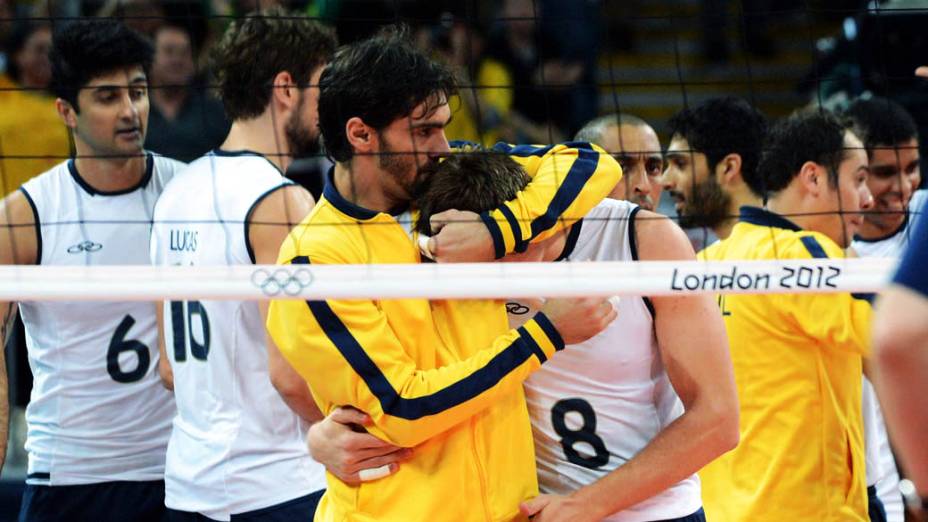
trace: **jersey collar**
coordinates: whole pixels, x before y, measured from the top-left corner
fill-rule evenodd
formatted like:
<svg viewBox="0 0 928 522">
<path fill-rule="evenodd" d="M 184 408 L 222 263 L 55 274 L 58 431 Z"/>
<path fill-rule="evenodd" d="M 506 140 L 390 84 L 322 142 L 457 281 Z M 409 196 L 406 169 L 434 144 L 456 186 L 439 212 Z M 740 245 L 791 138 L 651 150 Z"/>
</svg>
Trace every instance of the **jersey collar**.
<svg viewBox="0 0 928 522">
<path fill-rule="evenodd" d="M 748 206 L 742 206 L 740 209 L 740 221 L 755 225 L 761 226 L 778 228 L 795 231 L 802 231 L 801 227 L 780 215 L 758 207 Z"/>
<path fill-rule="evenodd" d="M 358 206 L 344 198 L 337 190 L 334 183 L 334 166 L 329 169 L 326 178 L 326 183 L 323 192 L 323 196 L 337 209 L 344 214 L 359 220 L 370 220 L 377 216 L 377 212 Z"/>
<path fill-rule="evenodd" d="M 146 169 L 144 175 L 136 185 L 128 188 L 116 191 L 102 191 L 95 188 L 88 183 L 80 174 L 77 168 L 74 158 L 68 160 L 67 167 L 71 176 L 78 185 L 91 196 L 116 196 L 130 193 L 140 188 L 146 187 L 152 177 L 154 160 L 151 153 L 146 152 Z"/>
</svg>

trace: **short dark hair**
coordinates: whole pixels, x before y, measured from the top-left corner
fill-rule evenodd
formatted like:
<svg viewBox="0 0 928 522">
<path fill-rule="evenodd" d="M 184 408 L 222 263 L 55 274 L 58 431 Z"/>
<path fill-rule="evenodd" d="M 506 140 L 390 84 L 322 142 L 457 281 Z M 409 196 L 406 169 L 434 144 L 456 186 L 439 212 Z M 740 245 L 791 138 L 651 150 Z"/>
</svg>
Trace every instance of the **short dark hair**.
<svg viewBox="0 0 928 522">
<path fill-rule="evenodd" d="M 337 45 L 334 31 L 304 16 L 290 13 L 278 7 L 263 11 L 250 13 L 243 18 L 232 23 L 212 51 L 211 58 L 225 112 L 230 120 L 247 119 L 257 117 L 265 111 L 271 99 L 274 77 L 282 71 L 288 71 L 299 88 L 304 88 L 308 85 L 314 70 L 331 60 Z"/>
<path fill-rule="evenodd" d="M 850 130 L 836 115 L 823 110 L 795 114 L 778 122 L 769 130 L 756 177 L 752 177 L 748 182 L 753 190 L 759 194 L 776 193 L 787 187 L 792 180 L 799 172 L 804 163 L 811 161 L 824 166 L 827 170 L 829 183 L 835 188 L 838 183 L 838 167 L 846 156 L 845 133 Z"/>
<path fill-rule="evenodd" d="M 618 127 L 622 125 L 628 125 L 636 127 L 650 126 L 647 122 L 640 118 L 630 114 L 618 112 L 600 116 L 588 122 L 578 131 L 574 137 L 574 141 L 590 142 L 599 144 L 608 130 L 614 127 Z"/>
<path fill-rule="evenodd" d="M 430 235 L 430 219 L 432 215 L 451 209 L 482 212 L 491 210 L 514 198 L 529 183 L 530 179 L 523 167 L 507 155 L 475 147 L 468 150 L 453 153 L 442 161 L 425 167 L 421 174 L 423 181 L 418 187 L 414 196 L 414 204 L 421 211 L 415 228 L 421 233 Z"/>
<path fill-rule="evenodd" d="M 79 20 L 60 25 L 54 30 L 52 49 L 50 57 L 52 68 L 52 91 L 58 97 L 69 102 L 79 112 L 77 99 L 80 90 L 95 78 L 119 69 L 136 66 L 141 66 L 147 75 L 153 59 L 153 48 L 148 39 L 128 27 L 123 23 L 109 18 Z"/>
<path fill-rule="evenodd" d="M 390 27 L 369 39 L 341 48 L 331 63 L 324 71 L 320 80 L 319 123 L 327 153 L 337 162 L 349 161 L 354 154 L 345 132 L 346 122 L 353 117 L 359 117 L 368 125 L 377 130 L 383 129 L 396 119 L 410 114 L 415 107 L 424 102 L 434 103 L 434 109 L 456 92 L 454 76 L 448 67 L 430 58 L 410 41 L 404 28 Z"/>
<path fill-rule="evenodd" d="M 874 147 L 891 147 L 918 137 L 917 125 L 909 112 L 902 106 L 896 102 L 882 97 L 873 97 L 868 99 L 859 98 L 853 101 L 842 114 L 852 124 L 855 134 L 862 140 L 869 156 Z"/>
<path fill-rule="evenodd" d="M 672 136 L 678 135 L 686 139 L 691 150 L 705 154 L 711 174 L 716 166 L 726 155 L 733 153 L 740 155 L 742 176 L 748 183 L 749 187 L 754 187 L 748 180 L 754 176 L 760 159 L 763 143 L 768 127 L 768 120 L 763 114 L 743 99 L 735 97 L 713 98 L 698 106 L 685 108 L 672 117 L 668 123 Z"/>
</svg>

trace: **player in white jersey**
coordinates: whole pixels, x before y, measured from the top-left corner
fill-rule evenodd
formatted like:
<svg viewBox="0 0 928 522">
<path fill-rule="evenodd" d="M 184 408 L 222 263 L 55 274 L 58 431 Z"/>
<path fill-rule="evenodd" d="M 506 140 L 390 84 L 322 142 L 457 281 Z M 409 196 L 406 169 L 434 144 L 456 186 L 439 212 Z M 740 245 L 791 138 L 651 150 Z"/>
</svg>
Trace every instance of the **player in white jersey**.
<svg viewBox="0 0 928 522">
<path fill-rule="evenodd" d="M 618 318 L 600 333 L 568 353 L 559 353 L 526 382 L 525 389 L 533 426 L 541 496 L 523 504 L 523 512 L 537 520 L 614 520 L 618 521 L 703 520 L 697 470 L 736 444 L 738 431 L 736 394 L 723 323 L 711 296 L 618 298 Z M 695 258 L 684 232 L 667 219 L 627 202 L 606 199 L 567 233 L 531 247 L 525 253 L 508 256 L 507 261 L 622 261 Z M 526 176 L 517 165 L 503 155 L 459 154 L 445 160 L 429 177 L 418 199 L 420 231 L 428 231 L 429 216 L 451 207 L 480 212 L 512 197 L 504 188 L 513 184 L 493 181 L 505 176 Z M 539 303 L 522 302 L 509 305 L 510 317 L 528 317 Z"/>
<path fill-rule="evenodd" d="M 207 300 L 163 303 L 164 334 L 163 377 L 173 386 L 178 412 L 168 447 L 165 480 L 169 520 L 310 520 L 325 486 L 324 468 L 311 459 L 304 441 L 306 424 L 321 418 L 304 381 L 289 367 L 266 336 L 265 323 L 268 302 Z M 224 107 L 233 124 L 222 147 L 195 161 L 170 183 L 156 206 L 150 254 L 154 264 L 195 266 L 274 264 L 286 233 L 309 212 L 314 204 L 309 192 L 282 176 L 293 158 L 309 154 L 318 140 L 317 121 L 318 82 L 322 69 L 336 51 L 334 33 L 311 20 L 275 10 L 231 24 L 215 50 L 214 60 Z M 256 271 L 254 281 L 271 295 L 280 289 L 274 273 Z"/>
<path fill-rule="evenodd" d="M 73 520 L 160 520 L 164 514 L 163 485 L 164 456 L 174 410 L 173 399 L 159 384 L 155 306 L 134 302 L 76 303 L 23 301 L 18 304 L 25 326 L 29 361 L 35 380 L 27 415 L 28 477 L 20 514 L 20 521 Z M 63 25 L 55 34 L 51 58 L 58 114 L 72 133 L 77 156 L 30 180 L 0 204 L 0 263 L 74 266 L 149 264 L 146 250 L 155 200 L 182 163 L 146 153 L 142 148 L 148 117 L 147 69 L 153 56 L 149 42 L 114 20 L 92 20 Z M 3 304 L 4 325 L 16 306 Z"/>
<path fill-rule="evenodd" d="M 855 127 L 855 133 L 863 139 L 871 170 L 866 182 L 874 198 L 874 207 L 871 212 L 864 214 L 864 221 L 850 246 L 860 257 L 901 257 L 926 199 L 926 190 L 917 190 L 921 182 L 917 127 L 912 117 L 900 104 L 884 98 L 874 97 L 867 99 L 857 99 L 848 106 L 844 114 Z M 870 513 L 871 521 L 903 522 L 904 518 L 904 507 L 899 487 L 899 476 L 889 443 L 882 413 L 871 383 L 865 376 L 863 388 L 863 407 L 868 489 L 872 499 L 875 493 L 880 502 L 872 501 Z"/>
</svg>

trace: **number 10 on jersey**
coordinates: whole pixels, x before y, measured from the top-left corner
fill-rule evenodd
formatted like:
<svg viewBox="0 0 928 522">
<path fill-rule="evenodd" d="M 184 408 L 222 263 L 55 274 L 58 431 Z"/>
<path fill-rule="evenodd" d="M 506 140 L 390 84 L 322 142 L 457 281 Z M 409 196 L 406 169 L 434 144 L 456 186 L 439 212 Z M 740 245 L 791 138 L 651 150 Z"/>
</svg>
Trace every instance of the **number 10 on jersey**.
<svg viewBox="0 0 928 522">
<path fill-rule="evenodd" d="M 206 310 L 199 301 L 171 301 L 170 306 L 174 360 L 178 362 L 186 361 L 188 340 L 190 352 L 193 358 L 203 361 L 207 360 L 210 346 L 210 324 Z"/>
</svg>

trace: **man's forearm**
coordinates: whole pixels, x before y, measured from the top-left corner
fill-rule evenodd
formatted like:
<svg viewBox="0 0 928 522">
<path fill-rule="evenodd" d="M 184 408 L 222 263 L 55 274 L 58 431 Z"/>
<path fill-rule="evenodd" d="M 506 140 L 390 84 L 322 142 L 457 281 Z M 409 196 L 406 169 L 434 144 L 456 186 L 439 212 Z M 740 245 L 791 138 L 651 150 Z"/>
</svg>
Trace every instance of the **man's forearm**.
<svg viewBox="0 0 928 522">
<path fill-rule="evenodd" d="M 624 510 L 656 495 L 688 477 L 725 452 L 733 448 L 736 439 L 730 436 L 730 423 L 720 416 L 702 413 L 695 407 L 677 419 L 662 431 L 640 452 L 626 463 L 598 481 L 582 488 L 572 495 L 592 510 L 596 510 L 595 515 L 599 518 Z"/>
</svg>

